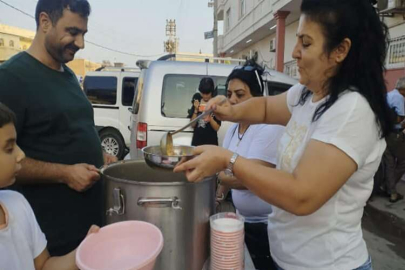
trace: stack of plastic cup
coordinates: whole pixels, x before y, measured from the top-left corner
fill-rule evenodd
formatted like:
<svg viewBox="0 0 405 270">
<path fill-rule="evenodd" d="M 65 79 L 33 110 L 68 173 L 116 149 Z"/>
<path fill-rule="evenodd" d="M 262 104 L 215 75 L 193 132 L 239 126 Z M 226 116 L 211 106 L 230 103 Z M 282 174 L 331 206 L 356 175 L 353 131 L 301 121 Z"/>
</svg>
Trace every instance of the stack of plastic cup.
<svg viewBox="0 0 405 270">
<path fill-rule="evenodd" d="M 211 237 L 211 253 L 210 270 L 244 270 L 244 218 L 241 216 L 234 213 L 219 213 L 210 217 Z"/>
</svg>

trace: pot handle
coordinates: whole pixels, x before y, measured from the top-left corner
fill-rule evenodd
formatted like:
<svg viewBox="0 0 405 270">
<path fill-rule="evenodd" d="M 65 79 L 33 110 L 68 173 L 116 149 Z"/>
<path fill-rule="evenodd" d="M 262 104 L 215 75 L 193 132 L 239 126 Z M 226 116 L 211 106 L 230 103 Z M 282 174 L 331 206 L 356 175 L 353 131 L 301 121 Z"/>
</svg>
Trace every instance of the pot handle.
<svg viewBox="0 0 405 270">
<path fill-rule="evenodd" d="M 120 188 L 114 188 L 113 193 L 113 207 L 107 210 L 106 215 L 112 216 L 113 214 L 122 215 L 125 213 L 125 209 L 124 196 L 122 193 Z"/>
<path fill-rule="evenodd" d="M 168 197 L 164 198 L 154 197 L 149 197 L 145 198 L 141 197 L 140 199 L 139 197 L 137 204 L 142 207 L 148 207 L 159 208 L 170 207 L 176 210 L 182 210 L 182 207 L 178 204 L 180 204 L 180 199 L 177 198 L 179 197 Z"/>
</svg>

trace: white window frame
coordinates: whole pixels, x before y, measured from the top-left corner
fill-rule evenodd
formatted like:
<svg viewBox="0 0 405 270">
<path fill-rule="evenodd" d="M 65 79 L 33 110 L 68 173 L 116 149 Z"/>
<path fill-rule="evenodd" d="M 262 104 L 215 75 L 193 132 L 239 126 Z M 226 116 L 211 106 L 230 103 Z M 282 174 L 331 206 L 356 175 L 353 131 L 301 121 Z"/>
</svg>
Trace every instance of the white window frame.
<svg viewBox="0 0 405 270">
<path fill-rule="evenodd" d="M 228 32 L 230 30 L 231 26 L 231 8 L 228 8 L 227 12 L 226 10 L 226 28 L 225 26 L 226 30 L 224 31 Z"/>
<path fill-rule="evenodd" d="M 246 13 L 246 0 L 239 0 L 239 7 L 240 11 L 239 14 L 239 18 L 243 18 Z"/>
</svg>

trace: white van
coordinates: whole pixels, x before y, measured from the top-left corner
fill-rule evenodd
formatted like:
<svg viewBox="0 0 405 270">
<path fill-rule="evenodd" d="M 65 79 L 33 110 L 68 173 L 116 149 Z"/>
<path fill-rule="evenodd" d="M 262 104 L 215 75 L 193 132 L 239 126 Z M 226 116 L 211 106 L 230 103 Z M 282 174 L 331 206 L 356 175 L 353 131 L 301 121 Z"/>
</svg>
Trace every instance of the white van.
<svg viewBox="0 0 405 270">
<path fill-rule="evenodd" d="M 141 149 L 146 146 L 155 145 L 159 145 L 162 135 L 167 132 L 175 130 L 187 124 L 190 120 L 187 116 L 192 104 L 191 101 L 192 97 L 198 90 L 198 86 L 202 77 L 211 77 L 214 81 L 218 94 L 222 95 L 226 95 L 225 85 L 227 77 L 236 65 L 201 62 L 159 61 L 138 61 L 137 64 L 142 70 L 139 78 L 134 100 L 133 107 L 131 125 L 131 135 L 130 154 L 129 158 L 134 159 L 142 158 Z M 285 91 L 298 82 L 284 74 L 272 70 L 268 70 L 267 75 L 263 76 L 264 81 L 267 82 L 266 95 L 274 95 Z M 193 130 L 191 127 L 173 136 L 173 144 L 184 145 L 191 145 Z M 218 133 L 219 140 L 219 144 L 222 145 L 223 138 L 230 123 L 223 122 Z"/>
<path fill-rule="evenodd" d="M 94 121 L 99 134 L 104 151 L 118 157 L 119 159 L 123 158 L 126 153 L 130 143 L 130 132 L 129 128 L 132 106 L 135 90 L 140 72 L 139 68 L 124 68 L 106 67 L 96 71 L 87 73 L 84 79 L 83 86 L 84 91 L 94 108 Z"/>
</svg>

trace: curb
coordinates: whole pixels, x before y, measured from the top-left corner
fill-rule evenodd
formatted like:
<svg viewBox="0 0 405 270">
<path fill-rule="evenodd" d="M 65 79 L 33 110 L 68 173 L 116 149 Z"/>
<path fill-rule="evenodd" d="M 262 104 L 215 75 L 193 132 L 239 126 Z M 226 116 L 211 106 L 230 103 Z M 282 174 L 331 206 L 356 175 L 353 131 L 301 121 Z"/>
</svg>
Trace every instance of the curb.
<svg viewBox="0 0 405 270">
<path fill-rule="evenodd" d="M 367 231 L 375 233 L 383 237 L 391 242 L 396 245 L 392 248 L 402 253 L 405 249 L 405 241 L 402 240 L 405 239 L 405 219 L 387 211 L 385 211 L 376 207 L 371 203 L 367 203 L 366 208 L 365 206 L 362 222 L 363 229 L 366 229 Z"/>
</svg>

